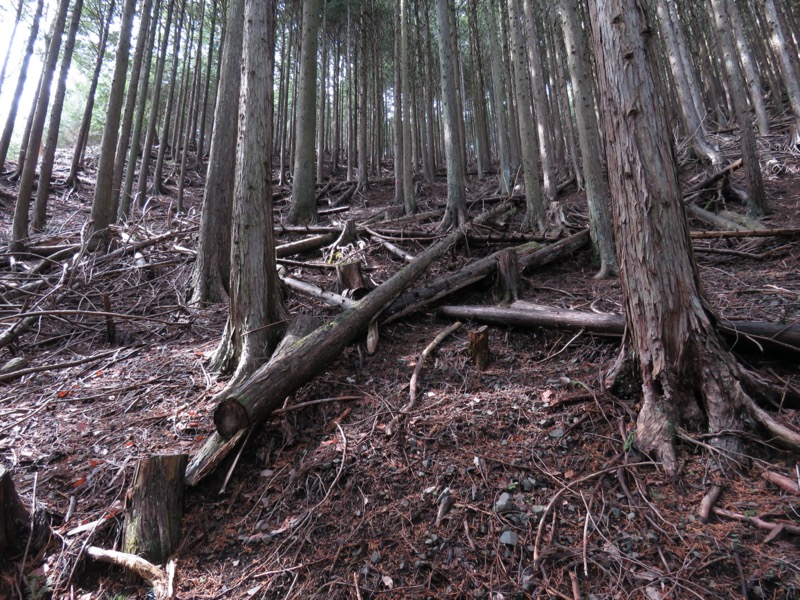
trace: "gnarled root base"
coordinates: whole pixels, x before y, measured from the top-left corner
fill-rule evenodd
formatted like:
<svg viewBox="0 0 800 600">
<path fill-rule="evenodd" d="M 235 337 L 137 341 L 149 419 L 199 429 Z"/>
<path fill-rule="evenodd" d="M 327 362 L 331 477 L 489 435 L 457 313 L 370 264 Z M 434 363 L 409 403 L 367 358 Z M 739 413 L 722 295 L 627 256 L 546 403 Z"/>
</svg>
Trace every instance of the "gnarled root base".
<svg viewBox="0 0 800 600">
<path fill-rule="evenodd" d="M 655 455 L 669 475 L 674 476 L 679 472 L 674 440 L 678 426 L 685 423 L 695 430 L 704 425 L 712 435 L 710 445 L 714 450 L 710 458 L 712 471 L 722 473 L 748 466 L 749 460 L 745 453 L 742 434 L 748 431 L 761 430 L 770 436 L 769 441 L 800 451 L 800 433 L 782 424 L 768 412 L 761 408 L 745 389 L 749 380 L 732 355 L 721 346 L 714 335 L 708 335 L 704 341 L 695 343 L 690 358 L 685 359 L 686 367 L 682 373 L 664 372 L 655 377 L 645 375 L 642 385 L 643 401 L 637 422 L 635 444 L 638 449 Z"/>
</svg>

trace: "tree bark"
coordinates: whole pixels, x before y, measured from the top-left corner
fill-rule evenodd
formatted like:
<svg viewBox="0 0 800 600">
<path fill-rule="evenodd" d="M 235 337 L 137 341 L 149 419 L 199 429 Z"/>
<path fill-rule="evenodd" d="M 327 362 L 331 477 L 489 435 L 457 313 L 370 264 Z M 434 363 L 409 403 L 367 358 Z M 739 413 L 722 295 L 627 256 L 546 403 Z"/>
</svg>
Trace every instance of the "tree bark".
<svg viewBox="0 0 800 600">
<path fill-rule="evenodd" d="M 586 42 L 583 31 L 579 24 L 576 0 L 560 0 L 562 26 L 570 78 L 572 85 L 578 137 L 581 153 L 581 159 L 588 206 L 591 237 L 594 250 L 600 261 L 600 269 L 596 277 L 615 274 L 618 270 L 610 211 L 610 193 L 606 172 L 602 162 L 602 148 L 595 107 L 594 89 L 590 66 L 588 63 Z"/>
<path fill-rule="evenodd" d="M 617 246 L 620 259 L 620 276 L 632 351 L 641 373 L 643 400 L 636 427 L 635 444 L 645 452 L 653 451 L 671 477 L 679 471 L 673 436 L 681 422 L 692 428 L 701 427 L 712 434 L 711 442 L 719 451 L 713 466 L 723 468 L 743 459 L 741 438 L 733 432 L 745 429 L 744 413 L 789 444 L 800 444 L 800 436 L 791 433 L 754 404 L 742 386 L 743 375 L 733 356 L 725 349 L 714 326 L 716 318 L 702 294 L 698 273 L 693 259 L 687 221 L 681 198 L 677 164 L 654 75 L 654 53 L 644 5 L 638 0 L 594 0 L 589 4 L 606 135 L 606 144 Z"/>
<path fill-rule="evenodd" d="M 303 0 L 303 10 L 301 52 L 297 99 L 295 156 L 291 206 L 288 219 L 291 224 L 309 224 L 318 221 L 314 189 L 315 155 L 314 145 L 316 128 L 316 94 L 317 72 L 317 52 L 322 6 L 321 0 Z"/>
<path fill-rule="evenodd" d="M 456 57 L 452 51 L 455 35 L 450 23 L 452 11 L 449 0 L 437 0 L 437 19 L 439 31 L 439 51 L 444 121 L 445 152 L 447 171 L 447 204 L 441 226 L 445 230 L 463 225 L 466 221 L 466 187 L 465 166 L 463 160 L 463 149 L 460 142 L 459 127 L 462 116 L 458 111 L 458 91 L 456 83 Z"/>
<path fill-rule="evenodd" d="M 124 5 L 120 36 L 117 49 L 114 75 L 106 114 L 104 131 L 101 144 L 91 216 L 93 223 L 93 231 L 98 237 L 98 242 L 105 243 L 108 239 L 108 227 L 116 216 L 116 208 L 112 194 L 115 152 L 119 136 L 119 128 L 128 64 L 131 32 L 136 0 L 126 0 Z"/>
<path fill-rule="evenodd" d="M 91 81 L 87 95 L 87 99 L 72 158 L 70 172 L 65 182 L 66 186 L 76 186 L 78 174 L 89 136 L 98 83 L 103 64 L 110 26 L 114 16 L 116 1 L 111 0 L 107 8 L 108 12 L 101 26 L 100 37 L 97 48 L 97 53 Z M 135 89 L 136 85 L 131 84 Z"/>
<path fill-rule="evenodd" d="M 47 201 L 51 187 L 50 180 L 52 174 L 60 129 L 61 118 L 66 91 L 66 80 L 71 64 L 75 41 L 83 7 L 83 0 L 75 0 L 69 28 L 63 54 L 49 121 L 44 151 L 42 158 L 31 227 L 33 231 L 43 231 L 46 221 Z"/>
<path fill-rule="evenodd" d="M 240 71 L 240 61 L 242 54 L 242 35 L 244 23 L 244 0 L 229 0 L 226 18 L 226 32 L 220 68 L 222 72 L 219 82 L 207 173 L 196 261 L 190 286 L 190 298 L 192 303 L 217 303 L 227 300 L 230 282 L 231 219 L 236 161 L 237 124 L 241 78 Z"/>
<path fill-rule="evenodd" d="M 185 486 L 185 473 L 188 457 L 184 453 L 175 455 L 154 455 L 144 459 L 140 459 L 136 466 L 131 485 L 126 497 L 125 518 L 122 546 L 124 552 L 139 556 L 152 563 L 163 564 L 174 554 L 180 544 Z"/>
<path fill-rule="evenodd" d="M 275 0 L 245 0 L 243 47 L 244 62 L 241 94 L 232 229 L 231 264 L 231 296 L 229 317 L 219 346 L 212 361 L 216 371 L 234 372 L 228 386 L 235 387 L 265 361 L 281 332 L 274 326 L 285 317 L 276 268 L 274 232 L 271 200 L 272 194 L 271 151 L 273 103 L 274 32 Z"/>
</svg>

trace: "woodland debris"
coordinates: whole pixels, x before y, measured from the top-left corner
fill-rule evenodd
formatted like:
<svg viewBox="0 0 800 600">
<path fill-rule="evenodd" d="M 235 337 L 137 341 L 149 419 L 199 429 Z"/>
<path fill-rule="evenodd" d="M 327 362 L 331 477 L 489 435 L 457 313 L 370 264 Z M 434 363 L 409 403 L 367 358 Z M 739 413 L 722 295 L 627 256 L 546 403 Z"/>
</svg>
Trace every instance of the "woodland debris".
<svg viewBox="0 0 800 600">
<path fill-rule="evenodd" d="M 239 402 L 245 409 L 246 417 L 232 422 L 228 421 L 224 430 L 218 432 L 209 438 L 187 469 L 187 481 L 192 485 L 198 481 L 198 475 L 207 472 L 205 465 L 210 460 L 216 460 L 224 445 L 224 440 L 240 433 L 245 428 L 264 419 L 291 393 L 323 371 L 331 360 L 338 356 L 342 349 L 366 331 L 372 319 L 426 270 L 429 266 L 463 238 L 466 228 L 459 228 L 426 250 L 412 263 L 406 266 L 354 306 L 289 347 L 285 353 L 272 359 L 244 382 L 231 391 L 224 403 Z M 481 222 L 494 216 L 495 210 L 479 215 L 474 221 Z M 504 205 L 500 205 L 495 211 L 504 211 Z"/>
<path fill-rule="evenodd" d="M 388 323 L 413 312 L 428 304 L 445 297 L 494 273 L 501 254 L 508 249 L 504 249 L 467 265 L 460 270 L 441 277 L 421 288 L 405 293 L 388 307 L 381 316 L 383 322 Z M 539 267 L 568 255 L 589 243 L 589 233 L 587 229 L 544 247 L 534 241 L 512 249 L 518 256 L 518 262 L 521 268 Z"/>
<path fill-rule="evenodd" d="M 762 473 L 762 477 L 767 481 L 777 486 L 786 492 L 795 495 L 800 495 L 800 487 L 796 479 L 792 479 L 781 474 L 767 470 Z"/>
<path fill-rule="evenodd" d="M 523 303 L 515 303 L 511 307 L 461 306 L 443 306 L 436 309 L 440 315 L 461 320 L 475 320 L 508 326 L 531 327 L 546 327 L 574 331 L 584 330 L 588 333 L 621 336 L 625 328 L 625 316 L 616 314 L 601 314 L 542 306 L 532 310 Z M 719 332 L 731 343 L 735 345 L 747 343 L 749 338 L 764 347 L 779 351 L 792 350 L 800 353 L 800 325 L 780 325 L 763 322 L 733 321 L 725 320 L 718 323 Z"/>
<path fill-rule="evenodd" d="M 426 360 L 443 341 L 461 327 L 463 323 L 457 322 L 442 330 L 431 343 L 427 345 L 420 355 L 411 378 L 410 383 L 409 401 L 402 407 L 400 411 L 385 428 L 385 432 L 387 436 L 392 436 L 403 423 L 406 416 L 416 407 L 417 401 L 417 394 L 419 378 Z"/>
<path fill-rule="evenodd" d="M 152 563 L 137 555 L 112 550 L 108 550 L 89 545 L 86 549 L 86 555 L 95 560 L 117 566 L 144 579 L 153 590 L 153 594 L 157 600 L 171 598 L 173 594 L 174 562 L 169 562 L 166 573 Z"/>
<path fill-rule="evenodd" d="M 488 367 L 490 357 L 489 344 L 489 338 L 488 334 L 489 330 L 488 326 L 483 326 L 468 333 L 469 349 L 469 354 L 479 371 L 485 371 Z"/>
</svg>

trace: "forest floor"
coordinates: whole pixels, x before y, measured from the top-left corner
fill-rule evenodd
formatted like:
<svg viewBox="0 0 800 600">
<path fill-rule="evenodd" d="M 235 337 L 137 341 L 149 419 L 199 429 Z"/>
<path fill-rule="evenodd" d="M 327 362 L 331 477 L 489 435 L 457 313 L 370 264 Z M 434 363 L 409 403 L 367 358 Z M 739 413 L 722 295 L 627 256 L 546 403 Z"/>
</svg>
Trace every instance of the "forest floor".
<svg viewBox="0 0 800 600">
<path fill-rule="evenodd" d="M 409 382 L 422 351 L 450 322 L 428 308 L 381 328 L 377 351 L 369 355 L 363 341 L 348 348 L 319 376 L 286 400 L 286 407 L 317 400 L 323 401 L 273 417 L 254 433 L 237 459 L 187 491 L 182 543 L 176 555 L 175 595 L 183 599 L 242 598 L 800 598 L 800 519 L 797 498 L 762 477 L 767 470 L 796 479 L 797 456 L 754 439 L 748 447 L 753 466 L 721 482 L 708 469 L 701 434 L 680 441 L 681 480 L 672 482 L 647 458 L 626 447 L 641 401 L 636 385 L 617 396 L 603 389 L 603 377 L 621 347 L 616 337 L 490 325 L 491 362 L 480 372 L 469 358 L 467 337 L 479 324 L 467 324 L 444 340 L 420 371 L 418 404 L 399 435 L 388 437 L 384 429 L 409 399 Z M 27 331 L 0 351 L 0 364 L 19 356 L 39 371 L 0 384 L 0 463 L 9 468 L 23 502 L 49 511 L 55 535 L 44 549 L 6 564 L 0 571 L 0 598 L 142 598 L 148 588 L 114 568 L 78 556 L 86 545 L 118 548 L 123 503 L 137 459 L 156 453 L 195 453 L 212 431 L 213 397 L 225 384 L 206 369 L 226 322 L 226 305 L 186 306 L 186 290 L 194 259 L 203 181 L 196 170 L 187 188 L 186 213 L 174 214 L 175 180 L 167 181 L 167 195 L 152 197 L 136 221 L 114 229 L 116 249 L 172 231 L 173 235 L 134 254 L 64 253 L 32 273 L 40 258 L 0 256 L 3 331 L 26 313 L 34 316 Z M 724 319 L 796 324 L 800 318 L 800 238 L 695 239 L 697 262 L 709 301 Z M 597 269 L 587 249 L 521 277 L 520 297 L 535 304 L 605 313 L 623 313 L 619 281 L 593 279 Z M 778 136 L 760 142 L 776 161 L 764 165 L 770 213 L 760 222 L 770 228 L 800 228 L 800 157 L 784 149 Z M 32 240 L 34 246 L 78 244 L 90 210 L 94 172 L 90 165 L 76 194 L 56 185 L 51 195 L 49 229 Z M 363 220 L 386 211 L 393 202 L 393 184 L 388 170 L 343 212 L 321 217 L 321 226 Z M 334 260 L 359 259 L 373 282 L 382 283 L 402 266 L 402 261 L 366 235 L 335 254 Z M 741 355 L 748 365 L 795 396 L 800 384 L 796 353 Z M 317 250 L 286 265 L 292 276 L 332 290 L 331 250 Z M 447 255 L 426 273 L 429 280 L 504 246 L 476 241 Z M 571 185 L 560 195 L 569 234 L 586 226 L 585 196 Z M 17 187 L 6 175 L 0 181 L 0 239 L 7 240 Z M 310 297 L 286 292 L 289 311 L 331 317 L 338 311 Z M 441 209 L 447 193 L 443 173 L 435 183 L 420 186 L 420 211 Z M 444 302 L 492 305 L 490 288 L 484 281 Z M 281 230 L 287 212 L 286 189 L 275 188 L 278 244 L 304 237 Z M 473 217 L 496 185 L 472 178 L 468 184 Z M 713 482 L 723 489 L 708 523 L 697 517 L 699 504 Z M 783 423 L 799 426 L 798 405 L 787 402 L 778 408 Z M 415 255 L 429 243 L 409 233 L 398 245 Z M 408 230 L 436 234 L 437 220 L 406 224 Z M 103 311 L 115 313 L 116 341 L 110 345 Z M 704 177 L 688 163 L 683 174 L 687 188 Z M 520 212 L 504 226 L 507 233 L 519 232 Z M 728 156 L 735 159 L 735 140 L 721 140 Z M 23 297 L 18 288 L 39 281 Z M 744 206 L 728 205 L 727 209 L 744 215 Z M 693 231 L 711 228 L 692 220 Z"/>
</svg>

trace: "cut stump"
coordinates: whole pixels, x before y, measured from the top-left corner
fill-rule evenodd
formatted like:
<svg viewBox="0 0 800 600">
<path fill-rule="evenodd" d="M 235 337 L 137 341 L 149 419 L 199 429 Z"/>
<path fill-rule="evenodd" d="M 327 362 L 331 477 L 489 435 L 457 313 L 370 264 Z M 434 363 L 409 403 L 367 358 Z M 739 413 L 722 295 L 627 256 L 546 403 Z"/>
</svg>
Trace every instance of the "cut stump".
<svg viewBox="0 0 800 600">
<path fill-rule="evenodd" d="M 180 541 L 185 487 L 185 474 L 188 457 L 185 453 L 174 455 L 154 455 L 138 461 L 132 483 L 126 499 L 125 522 L 123 538 L 123 551 L 128 554 L 137 555 L 154 564 L 164 564 L 177 549 Z"/>
</svg>

